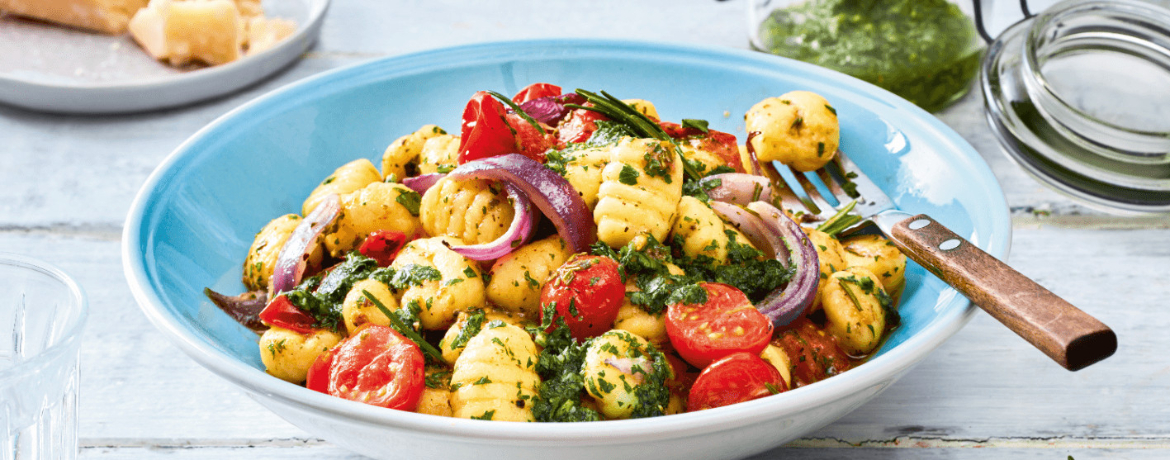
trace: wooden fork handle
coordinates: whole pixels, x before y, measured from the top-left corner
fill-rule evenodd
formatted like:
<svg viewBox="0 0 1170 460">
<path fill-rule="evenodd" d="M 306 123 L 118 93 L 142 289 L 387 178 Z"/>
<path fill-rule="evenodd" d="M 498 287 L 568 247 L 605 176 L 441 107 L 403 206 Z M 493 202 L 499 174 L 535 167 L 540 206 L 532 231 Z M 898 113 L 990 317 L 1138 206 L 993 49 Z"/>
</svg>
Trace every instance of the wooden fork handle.
<svg viewBox="0 0 1170 460">
<path fill-rule="evenodd" d="M 907 256 L 925 267 L 1012 330 L 1070 371 L 1079 370 L 1112 355 L 1117 347 L 1116 335 L 1110 328 L 951 231 L 926 215 L 917 215 L 893 225 L 890 238 Z"/>
</svg>

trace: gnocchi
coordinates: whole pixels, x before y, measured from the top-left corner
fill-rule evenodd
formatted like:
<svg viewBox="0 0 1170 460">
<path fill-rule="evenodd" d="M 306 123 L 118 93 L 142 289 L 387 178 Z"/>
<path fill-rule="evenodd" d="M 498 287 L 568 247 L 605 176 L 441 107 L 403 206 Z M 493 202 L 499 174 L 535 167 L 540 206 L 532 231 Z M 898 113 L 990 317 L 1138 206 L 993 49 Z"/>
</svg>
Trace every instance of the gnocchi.
<svg viewBox="0 0 1170 460">
<path fill-rule="evenodd" d="M 481 244 L 493 241 L 505 233 L 513 219 L 514 211 L 509 199 L 503 189 L 489 181 L 480 179 L 460 180 L 444 178 L 431 187 L 423 196 L 419 210 L 423 230 L 429 235 L 450 237 L 459 241 L 463 244 Z"/>
<path fill-rule="evenodd" d="M 532 412 L 532 403 L 540 383 L 540 377 L 535 373 L 536 346 L 525 330 L 502 322 L 492 322 L 468 341 L 467 346 L 454 364 L 451 380 L 451 409 L 454 417 L 502 421 L 535 421 Z"/>
<path fill-rule="evenodd" d="M 837 117 L 828 99 L 804 90 L 762 100 L 745 114 L 746 144 L 697 120 L 661 123 L 659 110 L 647 100 L 593 100 L 561 121 L 528 121 L 513 109 L 500 108 L 499 119 L 483 118 L 485 111 L 468 111 L 461 127 L 472 134 L 467 140 L 429 124 L 396 139 L 381 152 L 381 172 L 366 158 L 339 166 L 310 193 L 300 208 L 306 216 L 329 194 L 338 194 L 340 209 L 315 242 L 304 251 L 305 275 L 273 274 L 281 249 L 304 219 L 295 213 L 277 217 L 261 228 L 244 258 L 242 282 L 249 291 L 263 290 L 274 284 L 297 287 L 275 295 L 260 317 L 268 328 L 257 341 L 264 370 L 277 378 L 371 404 L 439 416 L 496 421 L 591 421 L 657 416 L 715 407 L 691 402 L 721 400 L 695 381 L 763 386 L 732 375 L 708 376 L 715 363 L 746 359 L 757 373 L 768 373 L 768 388 L 751 388 L 749 399 L 830 378 L 872 353 L 898 321 L 889 294 L 904 289 L 906 257 L 881 236 L 860 235 L 842 239 L 811 228 L 803 229 L 816 251 L 818 264 L 790 267 L 770 254 L 788 252 L 763 238 L 750 240 L 739 228 L 752 213 L 724 220 L 706 192 L 715 181 L 700 181 L 710 171 L 752 170 L 751 149 L 764 161 L 780 161 L 805 172 L 830 162 L 841 140 Z M 815 269 L 819 280 L 812 309 L 779 328 L 762 311 L 798 272 L 807 277 Z M 503 184 L 512 181 L 543 213 L 523 244 L 499 241 L 519 217 Z M 351 388 L 335 380 L 336 374 L 365 372 L 399 379 Z M 466 173 L 489 165 L 506 171 L 502 175 Z M 479 92 L 473 101 L 490 109 L 496 98 Z M 571 229 L 594 226 L 583 242 Z M 415 177 L 459 171 L 433 182 Z M 547 84 L 524 94 L 535 97 L 551 90 Z M 395 404 L 378 399 L 389 392 L 400 396 Z M 484 147 L 462 145 L 469 139 L 491 145 Z M 483 157 L 520 154 L 484 163 Z M 541 167 L 539 181 L 524 174 Z"/>
<path fill-rule="evenodd" d="M 484 306 L 485 297 L 481 273 L 475 263 L 450 249 L 450 241 L 441 237 L 413 240 L 404 247 L 391 267 L 405 270 L 430 268 L 437 272 L 437 278 L 424 279 L 402 291 L 399 300 L 399 304 L 418 311 L 423 330 L 443 329 L 453 323 L 458 312 Z"/>
<path fill-rule="evenodd" d="M 824 166 L 835 156 L 839 143 L 840 134 L 836 111 L 822 96 L 806 91 L 792 91 L 781 96 L 763 100 L 751 107 L 745 116 L 746 131 L 758 133 L 748 141 L 760 161 L 779 161 L 799 171 L 812 171 Z"/>
<path fill-rule="evenodd" d="M 682 192 L 683 174 L 681 160 L 675 148 L 662 142 L 646 139 L 624 138 L 611 150 L 611 162 L 602 170 L 602 182 L 598 190 L 598 201 L 593 213 L 598 229 L 598 239 L 612 247 L 622 247 L 637 235 L 647 234 L 660 241 L 665 239 L 671 228 Z"/>
</svg>

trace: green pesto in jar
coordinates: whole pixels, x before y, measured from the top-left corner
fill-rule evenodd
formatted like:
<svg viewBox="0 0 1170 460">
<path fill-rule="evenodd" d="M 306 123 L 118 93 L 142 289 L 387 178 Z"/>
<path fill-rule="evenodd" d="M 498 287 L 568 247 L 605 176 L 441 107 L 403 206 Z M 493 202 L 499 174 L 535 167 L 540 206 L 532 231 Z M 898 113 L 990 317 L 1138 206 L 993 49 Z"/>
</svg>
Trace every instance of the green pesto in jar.
<svg viewBox="0 0 1170 460">
<path fill-rule="evenodd" d="M 846 73 L 889 90 L 930 111 L 941 109 L 965 93 L 978 68 L 982 50 L 973 22 L 956 6 L 944 0 L 811 0 L 775 10 L 760 24 L 759 37 L 767 52 L 804 61 Z"/>
</svg>

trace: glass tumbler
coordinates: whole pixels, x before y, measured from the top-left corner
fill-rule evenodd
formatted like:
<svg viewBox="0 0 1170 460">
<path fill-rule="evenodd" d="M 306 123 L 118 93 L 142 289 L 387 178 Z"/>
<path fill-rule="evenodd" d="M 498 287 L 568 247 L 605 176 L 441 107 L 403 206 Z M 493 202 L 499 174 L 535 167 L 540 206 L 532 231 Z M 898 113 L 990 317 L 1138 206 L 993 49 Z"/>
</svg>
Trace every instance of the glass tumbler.
<svg viewBox="0 0 1170 460">
<path fill-rule="evenodd" d="M 980 8 L 978 0 L 957 1 L 937 0 L 748 0 L 748 24 L 752 47 L 758 50 L 811 63 L 848 74 L 888 90 L 929 111 L 942 109 L 965 94 L 978 70 L 985 44 L 973 18 Z"/>
<path fill-rule="evenodd" d="M 86 318 L 87 302 L 80 287 L 61 270 L 29 257 L 0 253 L 0 460 L 52 460 L 76 458 L 78 449 L 77 428 L 77 414 L 79 375 L 79 348 L 81 332 Z"/>
</svg>

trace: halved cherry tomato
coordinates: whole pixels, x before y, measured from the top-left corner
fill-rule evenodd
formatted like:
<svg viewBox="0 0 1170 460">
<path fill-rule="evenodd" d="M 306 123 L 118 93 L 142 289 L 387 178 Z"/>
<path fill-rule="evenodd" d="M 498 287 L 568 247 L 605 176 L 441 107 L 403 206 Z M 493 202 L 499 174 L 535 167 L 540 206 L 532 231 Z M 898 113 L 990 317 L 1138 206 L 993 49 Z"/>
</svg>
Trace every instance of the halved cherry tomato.
<svg viewBox="0 0 1170 460">
<path fill-rule="evenodd" d="M 556 85 L 545 83 L 533 83 L 520 90 L 511 100 L 517 104 L 522 104 L 526 102 L 544 97 L 557 96 L 561 95 L 562 88 Z"/>
<path fill-rule="evenodd" d="M 558 145 L 564 146 L 569 143 L 576 143 L 583 142 L 589 139 L 596 130 L 596 126 L 595 121 L 602 120 L 609 120 L 605 116 L 593 111 L 582 109 L 576 109 L 569 114 L 559 127 L 557 135 Z M 587 102 L 587 106 L 592 105 Z"/>
<path fill-rule="evenodd" d="M 417 406 L 425 385 L 425 359 L 417 344 L 404 337 L 392 328 L 370 324 L 360 329 L 334 348 L 333 362 L 329 372 L 328 393 L 335 396 L 372 405 L 412 412 Z"/>
<path fill-rule="evenodd" d="M 515 114 L 508 114 L 506 118 L 509 125 L 514 129 L 515 151 L 542 163 L 545 163 L 545 152 L 556 144 L 552 128 L 542 125 L 544 132 L 543 134 L 534 126 L 522 117 Z"/>
<path fill-rule="evenodd" d="M 314 362 L 308 370 L 305 385 L 308 389 L 328 394 L 328 388 L 330 373 L 334 358 L 336 347 L 317 356 Z"/>
<path fill-rule="evenodd" d="M 313 325 L 317 322 L 314 318 L 297 307 L 290 301 L 286 295 L 280 295 L 269 302 L 258 316 L 266 324 L 298 332 L 304 334 L 310 333 L 314 330 Z"/>
<path fill-rule="evenodd" d="M 681 357 L 696 367 L 702 368 L 719 359 L 736 352 L 761 353 L 772 337 L 773 327 L 771 321 L 756 309 L 745 295 L 735 287 L 718 283 L 699 283 L 707 291 L 707 301 L 703 304 L 689 304 L 681 303 L 669 305 L 666 314 L 666 331 L 672 344 Z"/>
<path fill-rule="evenodd" d="M 691 388 L 688 397 L 688 412 L 714 408 L 751 400 L 785 391 L 787 388 L 779 371 L 756 354 L 741 352 L 729 355 L 709 365 L 702 371 Z"/>
<path fill-rule="evenodd" d="M 724 165 L 734 168 L 738 172 L 745 172 L 740 158 L 736 136 L 729 133 L 713 130 L 709 130 L 705 133 L 698 128 L 686 127 L 676 123 L 660 121 L 659 124 L 667 134 L 674 138 L 682 140 L 692 147 L 713 154 L 723 161 Z"/>
<path fill-rule="evenodd" d="M 848 370 L 851 365 L 847 355 L 837 344 L 835 338 L 806 318 L 802 318 L 780 333 L 773 343 L 785 351 L 794 367 L 792 374 L 794 388 L 816 382 Z"/>
<path fill-rule="evenodd" d="M 601 334 L 611 329 L 625 295 L 625 289 L 621 279 L 617 262 L 607 257 L 578 255 L 571 258 L 555 271 L 542 288 L 540 301 L 543 307 L 555 303 L 555 315 L 564 319 L 573 337 L 581 341 Z M 542 321 L 546 312 L 542 307 Z"/>
<path fill-rule="evenodd" d="M 404 233 L 390 230 L 377 230 L 368 235 L 358 249 L 361 254 L 376 260 L 379 266 L 386 267 L 390 265 L 406 242 L 406 237 Z"/>
<path fill-rule="evenodd" d="M 460 143 L 458 160 L 460 164 L 479 159 L 510 153 L 516 153 L 516 145 L 513 130 L 506 120 L 507 113 L 503 104 L 485 91 L 475 93 L 465 108 L 462 119 Z"/>
</svg>

